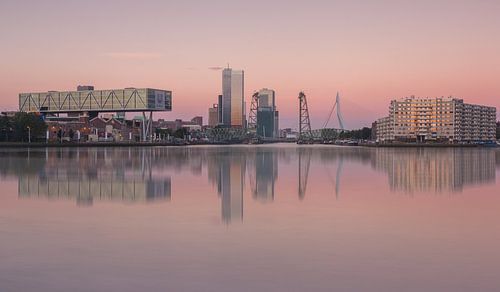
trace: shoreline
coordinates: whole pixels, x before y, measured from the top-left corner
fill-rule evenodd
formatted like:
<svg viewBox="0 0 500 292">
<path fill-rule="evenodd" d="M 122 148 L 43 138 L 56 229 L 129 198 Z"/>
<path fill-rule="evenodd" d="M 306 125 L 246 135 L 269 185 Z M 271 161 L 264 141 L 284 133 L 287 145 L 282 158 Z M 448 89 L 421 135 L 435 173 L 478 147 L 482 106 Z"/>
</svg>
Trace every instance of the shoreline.
<svg viewBox="0 0 500 292">
<path fill-rule="evenodd" d="M 240 145 L 253 145 L 292 144 L 289 142 L 283 142 L 271 142 L 260 144 L 234 143 L 206 143 L 186 144 L 182 144 L 159 142 L 94 142 L 72 143 L 45 143 L 35 142 L 31 143 L 23 142 L 4 142 L 0 143 L 0 149 L 3 148 L 78 148 L 101 147 L 158 147 L 162 146 L 166 147 L 179 146 L 217 146 Z M 297 144 L 302 146 L 307 145 L 318 145 L 344 147 L 359 147 L 382 148 L 472 148 L 496 148 L 500 146 L 494 144 L 483 145 L 475 144 L 396 144 L 369 144 L 361 143 L 357 145 L 349 145 L 327 144 L 317 143 L 319 144 Z"/>
</svg>

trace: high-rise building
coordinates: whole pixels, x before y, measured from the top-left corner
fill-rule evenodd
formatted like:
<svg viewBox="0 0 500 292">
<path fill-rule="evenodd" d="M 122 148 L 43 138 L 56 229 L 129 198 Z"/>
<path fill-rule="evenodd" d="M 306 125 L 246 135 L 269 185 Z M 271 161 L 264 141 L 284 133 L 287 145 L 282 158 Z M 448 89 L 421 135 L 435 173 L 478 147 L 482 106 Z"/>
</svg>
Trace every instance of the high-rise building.
<svg viewBox="0 0 500 292">
<path fill-rule="evenodd" d="M 244 70 L 234 70 L 230 68 L 227 68 L 222 71 L 222 124 L 231 127 L 245 127 L 244 96 Z"/>
<path fill-rule="evenodd" d="M 276 107 L 275 104 L 275 91 L 270 89 L 264 88 L 258 91 L 259 101 L 259 107 L 271 107 L 274 111 Z"/>
<path fill-rule="evenodd" d="M 404 141 L 464 141 L 468 142 L 489 141 L 494 141 L 495 137 L 496 108 L 487 106 L 463 103 L 463 100 L 451 97 L 446 98 L 442 97 L 438 98 L 418 98 L 413 96 L 411 97 L 391 101 L 389 112 L 389 116 L 382 118 L 377 121 L 377 140 L 382 141 L 391 141 L 395 140 Z"/>
<path fill-rule="evenodd" d="M 258 96 L 257 123 L 257 133 L 259 136 L 271 138 L 279 138 L 279 114 L 276 109 L 275 100 L 275 90 L 264 88 L 258 91 Z"/>
<path fill-rule="evenodd" d="M 214 104 L 210 109 L 209 107 L 208 116 L 208 126 L 210 127 L 214 127 L 218 125 L 219 121 L 219 111 L 218 104 Z"/>
<path fill-rule="evenodd" d="M 223 104 L 223 100 L 222 95 L 218 95 L 218 105 L 217 103 L 218 111 L 218 122 L 216 123 L 221 124 L 222 124 L 222 114 Z"/>
</svg>

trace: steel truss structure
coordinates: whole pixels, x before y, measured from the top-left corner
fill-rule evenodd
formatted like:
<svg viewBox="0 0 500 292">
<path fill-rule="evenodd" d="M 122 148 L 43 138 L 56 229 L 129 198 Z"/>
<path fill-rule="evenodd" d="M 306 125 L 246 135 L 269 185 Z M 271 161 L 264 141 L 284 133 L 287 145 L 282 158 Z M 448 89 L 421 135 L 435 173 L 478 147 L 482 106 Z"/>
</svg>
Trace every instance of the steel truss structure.
<svg viewBox="0 0 500 292">
<path fill-rule="evenodd" d="M 208 129 L 207 132 L 207 136 L 213 141 L 222 141 L 241 140 L 245 139 L 247 135 L 245 129 L 241 128 L 215 128 L 213 129 Z"/>
<path fill-rule="evenodd" d="M 257 126 L 257 113 L 259 106 L 259 94 L 260 93 L 256 92 L 252 95 L 251 105 L 250 108 L 248 124 L 248 129 L 251 130 L 255 130 L 256 132 Z"/>
<path fill-rule="evenodd" d="M 309 113 L 308 109 L 306 96 L 304 92 L 300 92 L 299 95 L 299 139 L 311 139 L 313 138 L 311 128 Z"/>
<path fill-rule="evenodd" d="M 23 93 L 19 94 L 19 110 L 23 112 L 31 112 L 50 113 L 55 114 L 60 113 L 83 112 L 93 111 L 98 112 L 127 112 L 160 111 L 170 111 L 172 104 L 172 92 L 170 91 L 147 88 L 125 88 L 127 89 L 104 90 L 67 91 L 65 92 L 52 91 L 39 93 Z"/>
</svg>

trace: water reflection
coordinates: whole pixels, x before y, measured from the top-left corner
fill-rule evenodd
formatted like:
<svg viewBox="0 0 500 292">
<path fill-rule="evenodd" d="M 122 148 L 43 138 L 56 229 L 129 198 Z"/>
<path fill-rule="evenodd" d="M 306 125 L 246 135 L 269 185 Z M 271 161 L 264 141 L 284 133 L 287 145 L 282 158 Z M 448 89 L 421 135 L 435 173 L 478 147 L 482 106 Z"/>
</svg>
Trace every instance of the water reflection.
<svg viewBox="0 0 500 292">
<path fill-rule="evenodd" d="M 391 190 L 403 192 L 409 194 L 424 192 L 433 192 L 437 193 L 462 191 L 463 187 L 468 185 L 481 184 L 495 182 L 495 167 L 496 161 L 495 152 L 488 149 L 473 149 L 455 148 L 435 149 L 431 151 L 422 148 L 402 149 L 398 148 L 394 149 L 382 148 L 377 150 L 373 162 L 374 167 L 387 173 Z"/>
<path fill-rule="evenodd" d="M 79 206 L 92 206 L 95 200 L 103 201 L 146 202 L 169 201 L 171 196 L 171 178 L 155 172 L 153 168 L 153 162 L 154 156 L 147 152 L 117 151 L 110 149 L 62 149 L 54 150 L 48 149 L 43 151 L 11 152 L 3 172 L 14 172 L 18 177 L 18 195 L 20 199 L 33 198 L 41 198 L 53 200 L 75 200 Z"/>
<path fill-rule="evenodd" d="M 388 190 L 407 194 L 426 193 L 460 192 L 466 186 L 496 182 L 496 168 L 500 163 L 499 151 L 495 149 L 467 148 L 428 149 L 424 148 L 370 148 L 352 147 L 276 145 L 257 147 L 191 147 L 169 148 L 99 148 L 2 151 L 0 159 L 0 173 L 3 177 L 10 176 L 18 177 L 18 198 L 72 199 L 80 205 L 91 205 L 96 201 L 149 202 L 169 201 L 172 195 L 171 186 L 184 172 L 194 176 L 207 176 L 219 197 L 222 222 L 243 222 L 245 179 L 249 181 L 249 191 L 253 200 L 263 203 L 271 203 L 280 192 L 276 188 L 278 173 L 285 172 L 284 180 L 296 184 L 297 196 L 301 201 L 307 198 L 308 184 L 321 185 L 328 192 L 333 192 L 338 199 L 344 187 L 348 189 L 352 186 L 343 181 L 343 176 L 356 176 L 356 171 L 366 168 L 384 173 L 388 177 Z M 319 172 L 319 176 L 309 177 L 312 171 Z M 190 186 L 181 184 L 180 189 L 185 191 Z M 352 170 L 345 172 L 346 167 Z"/>
</svg>

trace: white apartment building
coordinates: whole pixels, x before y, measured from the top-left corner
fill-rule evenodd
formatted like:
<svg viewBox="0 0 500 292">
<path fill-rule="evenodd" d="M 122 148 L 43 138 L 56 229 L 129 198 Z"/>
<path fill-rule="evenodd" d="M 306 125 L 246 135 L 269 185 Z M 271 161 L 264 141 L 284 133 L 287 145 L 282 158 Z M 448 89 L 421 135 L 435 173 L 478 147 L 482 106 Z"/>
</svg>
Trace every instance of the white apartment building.
<svg viewBox="0 0 500 292">
<path fill-rule="evenodd" d="M 412 96 L 397 100 L 392 100 L 389 109 L 389 116 L 382 118 L 377 121 L 377 140 L 381 142 L 392 141 L 452 141 L 450 142 L 459 141 L 473 142 L 484 141 L 494 141 L 496 130 L 496 108 L 487 106 L 468 104 L 464 103 L 462 99 L 450 97 L 426 98 L 421 98 Z"/>
</svg>

